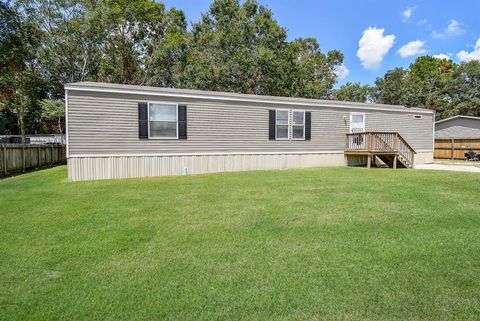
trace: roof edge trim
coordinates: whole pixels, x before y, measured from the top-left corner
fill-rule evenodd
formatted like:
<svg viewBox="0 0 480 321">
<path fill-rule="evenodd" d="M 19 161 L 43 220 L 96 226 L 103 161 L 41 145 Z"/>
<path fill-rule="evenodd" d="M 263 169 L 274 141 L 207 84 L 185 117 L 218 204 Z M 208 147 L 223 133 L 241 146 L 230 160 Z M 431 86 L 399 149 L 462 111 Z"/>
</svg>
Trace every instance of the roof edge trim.
<svg viewBox="0 0 480 321">
<path fill-rule="evenodd" d="M 450 117 L 436 122 L 436 124 L 442 123 L 447 121 L 459 118 L 472 119 L 476 120 L 480 120 L 480 117 L 471 116 L 461 115 L 455 115 L 457 116 Z"/>
<path fill-rule="evenodd" d="M 358 105 L 350 104 L 343 104 L 337 100 L 335 104 L 329 104 L 328 101 L 323 102 L 318 102 L 314 101 L 310 102 L 306 101 L 293 101 L 294 97 L 278 97 L 278 100 L 269 100 L 261 96 L 248 95 L 252 97 L 234 97 L 223 94 L 223 95 L 216 95 L 197 93 L 190 93 L 170 92 L 166 91 L 160 92 L 147 89 L 116 88 L 112 88 L 104 86 L 88 86 L 72 83 L 74 84 L 66 84 L 63 89 L 67 90 L 93 92 L 144 95 L 158 96 L 180 98 L 229 101 L 242 102 L 261 103 L 277 105 L 307 106 L 316 107 L 326 107 L 348 109 L 359 109 L 376 110 L 407 113 L 426 114 L 434 114 L 433 110 L 415 108 L 387 107 L 376 106 L 374 105 L 370 106 L 364 103 Z M 283 98 L 288 98 L 291 100 L 280 100 Z M 161 89 L 168 90 L 163 88 Z"/>
</svg>

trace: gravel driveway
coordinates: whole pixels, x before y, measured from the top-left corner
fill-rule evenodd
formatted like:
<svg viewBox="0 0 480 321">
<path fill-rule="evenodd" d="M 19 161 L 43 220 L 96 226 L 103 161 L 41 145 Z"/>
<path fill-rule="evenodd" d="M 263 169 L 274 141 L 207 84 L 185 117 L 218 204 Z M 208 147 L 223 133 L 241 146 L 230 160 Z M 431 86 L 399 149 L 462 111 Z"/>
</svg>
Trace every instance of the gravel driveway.
<svg viewBox="0 0 480 321">
<path fill-rule="evenodd" d="M 442 164 L 424 164 L 422 165 L 415 165 L 415 169 L 420 169 L 439 170 L 456 171 L 467 172 L 471 172 L 480 173 L 480 168 L 475 166 L 468 165 Z"/>
</svg>

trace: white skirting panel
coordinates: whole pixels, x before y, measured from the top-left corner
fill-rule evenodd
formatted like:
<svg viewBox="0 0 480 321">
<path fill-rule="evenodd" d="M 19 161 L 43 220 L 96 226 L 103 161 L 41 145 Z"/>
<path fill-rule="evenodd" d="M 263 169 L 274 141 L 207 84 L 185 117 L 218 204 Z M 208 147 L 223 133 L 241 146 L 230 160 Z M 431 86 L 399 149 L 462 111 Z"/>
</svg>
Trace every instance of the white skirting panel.
<svg viewBox="0 0 480 321">
<path fill-rule="evenodd" d="M 315 167 L 326 166 L 342 166 L 346 165 L 344 155 L 342 151 L 327 153 L 300 153 L 278 154 L 216 154 L 194 155 L 166 155 L 144 156 L 140 155 L 116 156 L 92 156 L 70 157 L 68 161 L 68 178 L 73 181 L 141 177 L 164 176 L 191 174 L 200 174 L 204 173 L 278 169 Z"/>
<path fill-rule="evenodd" d="M 433 161 L 433 151 L 420 152 L 420 151 L 415 154 L 414 160 L 415 164 L 415 165 L 420 164 L 432 163 Z"/>
</svg>

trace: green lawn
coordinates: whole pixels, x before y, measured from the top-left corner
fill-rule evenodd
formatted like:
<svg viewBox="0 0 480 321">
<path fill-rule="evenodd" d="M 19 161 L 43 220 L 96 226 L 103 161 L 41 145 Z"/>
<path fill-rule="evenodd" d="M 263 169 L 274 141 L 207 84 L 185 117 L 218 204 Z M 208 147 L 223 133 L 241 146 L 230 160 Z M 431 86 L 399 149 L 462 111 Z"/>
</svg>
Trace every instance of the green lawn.
<svg viewBox="0 0 480 321">
<path fill-rule="evenodd" d="M 64 166 L 0 180 L 0 320 L 357 320 L 480 320 L 480 175 L 467 173 L 380 169 L 343 168 L 248 172 L 192 176 L 69 183 Z"/>
</svg>

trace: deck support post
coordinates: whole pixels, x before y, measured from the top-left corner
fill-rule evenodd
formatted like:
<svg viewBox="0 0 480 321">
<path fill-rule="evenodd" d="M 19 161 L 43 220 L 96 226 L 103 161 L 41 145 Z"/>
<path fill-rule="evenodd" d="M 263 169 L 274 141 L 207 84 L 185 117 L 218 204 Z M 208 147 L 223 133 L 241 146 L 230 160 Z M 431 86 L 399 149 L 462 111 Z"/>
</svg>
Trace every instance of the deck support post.
<svg viewBox="0 0 480 321">
<path fill-rule="evenodd" d="M 372 156 L 370 153 L 367 157 L 367 168 L 371 168 L 371 162 Z"/>
<path fill-rule="evenodd" d="M 393 169 L 396 169 L 397 167 L 397 155 L 395 155 L 393 161 Z"/>
</svg>

